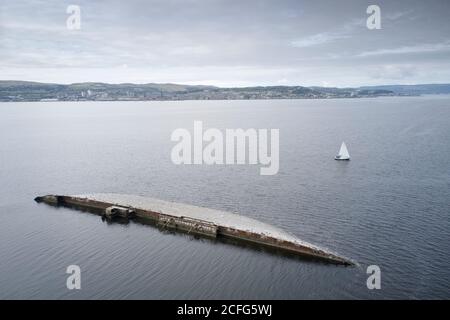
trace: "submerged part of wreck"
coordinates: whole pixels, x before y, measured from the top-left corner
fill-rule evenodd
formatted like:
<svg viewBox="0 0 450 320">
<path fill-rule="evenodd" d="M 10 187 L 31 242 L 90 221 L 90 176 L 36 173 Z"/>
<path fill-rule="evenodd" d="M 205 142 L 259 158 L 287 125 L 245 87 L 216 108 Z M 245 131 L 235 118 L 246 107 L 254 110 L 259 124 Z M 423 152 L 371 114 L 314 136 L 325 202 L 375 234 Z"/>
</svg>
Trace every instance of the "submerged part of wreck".
<svg viewBox="0 0 450 320">
<path fill-rule="evenodd" d="M 287 252 L 293 254 L 310 257 L 337 264 L 348 265 L 355 264 L 348 259 L 341 257 L 322 248 L 303 241 L 292 235 L 278 228 L 260 221 L 229 212 L 160 200 L 146 197 L 130 195 L 101 193 L 97 194 L 76 195 L 72 196 L 48 195 L 35 198 L 36 202 L 43 202 L 50 205 L 70 207 L 98 212 L 107 218 L 121 217 L 127 219 L 137 217 L 150 220 L 160 226 L 208 237 L 218 238 L 223 237 L 251 243 Z"/>
</svg>

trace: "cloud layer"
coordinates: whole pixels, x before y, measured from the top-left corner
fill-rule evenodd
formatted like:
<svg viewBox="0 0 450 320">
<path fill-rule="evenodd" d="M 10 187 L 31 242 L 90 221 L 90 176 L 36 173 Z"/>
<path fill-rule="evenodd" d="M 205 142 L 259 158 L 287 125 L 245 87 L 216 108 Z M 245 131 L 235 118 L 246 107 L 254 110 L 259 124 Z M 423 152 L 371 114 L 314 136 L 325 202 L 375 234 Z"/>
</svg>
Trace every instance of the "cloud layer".
<svg viewBox="0 0 450 320">
<path fill-rule="evenodd" d="M 156 0 L 103 1 L 18 0 L 0 2 L 0 73 L 2 79 L 28 80 L 64 83 L 88 81 L 145 83 L 150 82 L 169 82 L 226 86 L 267 85 L 311 85 L 352 86 L 393 83 L 411 83 L 450 82 L 450 25 L 448 18 L 450 2 L 446 0 L 421 1 L 417 0 L 377 1 L 381 8 L 382 30 L 370 30 L 366 28 L 366 8 L 372 2 L 356 0 L 333 1 L 209 0 Z M 71 4 L 78 4 L 81 9 L 81 30 L 67 30 L 66 25 L 66 7 Z"/>
</svg>

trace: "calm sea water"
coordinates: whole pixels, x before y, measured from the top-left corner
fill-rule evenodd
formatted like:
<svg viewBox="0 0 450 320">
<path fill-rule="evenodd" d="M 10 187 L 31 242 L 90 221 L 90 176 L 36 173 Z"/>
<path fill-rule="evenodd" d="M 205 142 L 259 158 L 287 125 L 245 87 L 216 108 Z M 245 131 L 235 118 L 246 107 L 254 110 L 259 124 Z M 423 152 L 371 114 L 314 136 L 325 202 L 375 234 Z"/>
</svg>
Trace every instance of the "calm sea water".
<svg viewBox="0 0 450 320">
<path fill-rule="evenodd" d="M 276 299 L 321 298 L 450 298 L 450 96 L 433 97 L 321 100 L 143 102 L 0 103 L 0 298 L 66 299 L 93 298 L 144 299 L 272 298 Z M 236 212 L 282 227 L 300 238 L 333 250 L 357 261 L 358 267 L 343 267 L 296 259 L 167 232 L 135 223 L 125 224 L 107 224 L 97 216 L 63 208 L 57 209 L 33 202 L 34 196 L 53 193 L 76 194 L 94 192 L 110 192 L 142 195 Z M 177 166 L 170 161 L 171 131 L 180 127 L 192 130 L 194 120 L 202 120 L 205 127 L 226 128 L 280 128 L 280 172 L 274 176 L 259 176 L 259 166 Z M 66 267 L 72 264 L 80 265 L 82 274 L 81 290 L 66 290 Z M 373 264 L 380 266 L 382 274 L 381 290 L 368 290 L 366 286 L 366 267 Z M 342 141 L 347 143 L 353 161 L 339 162 L 332 160 Z"/>
</svg>

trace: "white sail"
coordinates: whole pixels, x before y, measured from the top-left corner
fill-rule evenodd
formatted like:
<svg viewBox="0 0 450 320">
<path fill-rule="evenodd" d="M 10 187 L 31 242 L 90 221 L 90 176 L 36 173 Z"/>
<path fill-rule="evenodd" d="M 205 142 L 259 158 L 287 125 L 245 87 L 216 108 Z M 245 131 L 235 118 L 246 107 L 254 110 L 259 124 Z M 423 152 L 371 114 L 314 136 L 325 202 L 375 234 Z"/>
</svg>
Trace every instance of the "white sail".
<svg viewBox="0 0 450 320">
<path fill-rule="evenodd" d="M 342 159 L 350 159 L 350 154 L 349 156 L 348 150 L 346 146 L 345 142 L 343 142 L 340 148 L 337 158 Z"/>
</svg>

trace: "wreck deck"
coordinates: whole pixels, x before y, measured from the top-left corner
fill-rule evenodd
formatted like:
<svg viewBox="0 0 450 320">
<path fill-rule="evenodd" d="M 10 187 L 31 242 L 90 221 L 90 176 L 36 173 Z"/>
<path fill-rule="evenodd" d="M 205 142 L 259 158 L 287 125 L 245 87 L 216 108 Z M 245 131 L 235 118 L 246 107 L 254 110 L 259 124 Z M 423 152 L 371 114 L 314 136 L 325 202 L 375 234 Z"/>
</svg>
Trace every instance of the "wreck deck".
<svg viewBox="0 0 450 320">
<path fill-rule="evenodd" d="M 105 216 L 113 207 L 116 211 L 133 213 L 129 218 L 136 217 L 150 220 L 160 227 L 173 229 L 196 235 L 215 238 L 220 237 L 230 238 L 239 241 L 249 242 L 264 247 L 281 250 L 293 254 L 310 257 L 337 264 L 352 265 L 353 262 L 312 244 L 305 242 L 286 232 L 271 225 L 240 215 L 223 211 L 165 201 L 145 197 L 116 194 L 93 194 L 89 195 L 81 195 L 69 196 L 49 195 L 35 198 L 36 202 L 42 202 L 55 206 L 64 206 L 79 209 L 95 211 Z"/>
</svg>

